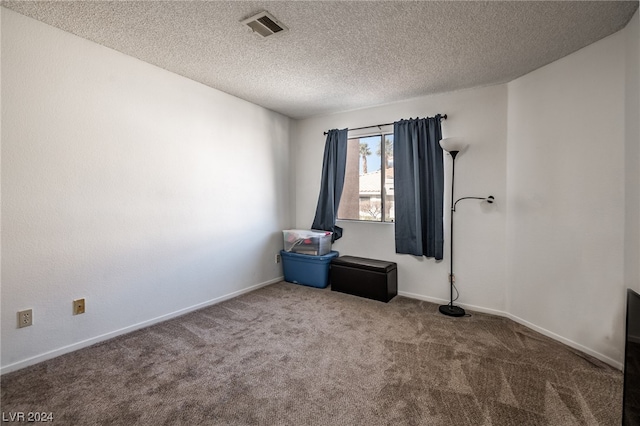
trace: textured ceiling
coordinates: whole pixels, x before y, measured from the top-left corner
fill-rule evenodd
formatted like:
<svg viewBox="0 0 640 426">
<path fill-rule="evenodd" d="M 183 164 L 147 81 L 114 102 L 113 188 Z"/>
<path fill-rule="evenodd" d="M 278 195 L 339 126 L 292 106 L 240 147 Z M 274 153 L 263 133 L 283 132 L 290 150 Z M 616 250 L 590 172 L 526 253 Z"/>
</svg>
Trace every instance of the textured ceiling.
<svg viewBox="0 0 640 426">
<path fill-rule="evenodd" d="M 506 82 L 569 54 L 623 28 L 638 7 L 638 1 L 513 1 L 509 2 L 409 1 L 268 1 L 256 2 L 234 1 L 2 1 L 5 7 L 173 72 L 294 118 L 332 113 L 403 100 L 423 95 Z M 238 21 L 266 9 L 291 30 L 267 39 L 259 39 Z"/>
</svg>

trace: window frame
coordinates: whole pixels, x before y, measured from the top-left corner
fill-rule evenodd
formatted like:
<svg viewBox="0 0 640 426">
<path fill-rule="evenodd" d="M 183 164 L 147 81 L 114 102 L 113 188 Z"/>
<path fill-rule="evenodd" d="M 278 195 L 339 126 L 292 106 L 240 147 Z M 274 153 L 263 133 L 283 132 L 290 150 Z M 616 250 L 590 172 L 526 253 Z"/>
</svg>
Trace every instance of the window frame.
<svg viewBox="0 0 640 426">
<path fill-rule="evenodd" d="M 385 137 L 394 135 L 393 129 L 387 130 L 386 131 L 381 128 L 377 131 L 371 132 L 371 131 L 353 135 L 348 135 L 347 139 L 347 143 L 353 139 L 361 139 L 373 137 L 380 137 L 380 148 L 381 153 L 380 158 L 380 169 L 381 173 L 380 184 L 380 194 L 381 214 L 380 219 L 372 220 L 345 218 L 336 217 L 337 221 L 348 221 L 364 223 L 394 224 L 396 220 L 391 220 L 387 219 L 386 206 L 387 191 L 385 187 L 386 171 L 386 167 L 385 167 L 387 159 L 386 149 L 384 149 Z M 360 202 L 358 198 L 358 207 Z"/>
</svg>

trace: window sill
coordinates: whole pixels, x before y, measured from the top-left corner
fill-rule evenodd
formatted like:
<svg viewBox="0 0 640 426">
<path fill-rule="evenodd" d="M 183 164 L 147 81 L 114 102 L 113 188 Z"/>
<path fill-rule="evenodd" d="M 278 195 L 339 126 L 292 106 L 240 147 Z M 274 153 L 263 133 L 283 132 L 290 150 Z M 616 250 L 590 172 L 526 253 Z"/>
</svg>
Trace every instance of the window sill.
<svg viewBox="0 0 640 426">
<path fill-rule="evenodd" d="M 371 221 L 364 220 L 346 219 L 338 219 L 337 218 L 336 223 L 356 223 L 373 224 L 394 225 L 395 223 L 396 222 L 391 222 Z"/>
</svg>

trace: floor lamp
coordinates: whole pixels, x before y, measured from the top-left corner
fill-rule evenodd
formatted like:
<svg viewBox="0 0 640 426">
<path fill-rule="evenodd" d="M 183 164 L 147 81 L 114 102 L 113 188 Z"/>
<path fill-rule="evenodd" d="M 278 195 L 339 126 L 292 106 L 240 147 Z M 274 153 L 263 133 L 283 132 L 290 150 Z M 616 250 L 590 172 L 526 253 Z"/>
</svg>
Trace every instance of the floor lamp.
<svg viewBox="0 0 640 426">
<path fill-rule="evenodd" d="M 482 197 L 463 197 L 457 200 L 454 199 L 455 160 L 458 153 L 462 151 L 466 148 L 466 144 L 457 139 L 445 138 L 440 141 L 440 146 L 451 155 L 452 159 L 451 197 L 450 230 L 450 271 L 449 275 L 450 291 L 450 300 L 449 304 L 439 306 L 439 310 L 442 314 L 455 317 L 461 317 L 466 314 L 465 310 L 458 306 L 453 305 L 454 300 L 453 296 L 453 292 L 455 285 L 455 276 L 453 270 L 453 239 L 454 221 L 453 219 L 457 203 L 462 200 L 469 199 L 474 199 L 486 201 L 488 203 L 494 203 L 494 196 Z"/>
</svg>

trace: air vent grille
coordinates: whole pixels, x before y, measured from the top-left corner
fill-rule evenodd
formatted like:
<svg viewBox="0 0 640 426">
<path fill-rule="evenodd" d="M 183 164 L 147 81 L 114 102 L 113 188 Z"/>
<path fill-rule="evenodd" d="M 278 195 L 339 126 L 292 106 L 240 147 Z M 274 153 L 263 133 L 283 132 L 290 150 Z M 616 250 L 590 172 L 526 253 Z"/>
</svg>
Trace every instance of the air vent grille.
<svg viewBox="0 0 640 426">
<path fill-rule="evenodd" d="M 240 22 L 245 25 L 246 25 L 257 35 L 263 38 L 287 31 L 287 28 L 283 25 L 272 15 L 265 11 L 264 11 Z"/>
<path fill-rule="evenodd" d="M 274 33 L 276 33 L 283 30 L 283 28 L 279 26 L 279 25 L 267 16 L 262 17 L 257 20 L 269 29 Z"/>
</svg>

